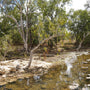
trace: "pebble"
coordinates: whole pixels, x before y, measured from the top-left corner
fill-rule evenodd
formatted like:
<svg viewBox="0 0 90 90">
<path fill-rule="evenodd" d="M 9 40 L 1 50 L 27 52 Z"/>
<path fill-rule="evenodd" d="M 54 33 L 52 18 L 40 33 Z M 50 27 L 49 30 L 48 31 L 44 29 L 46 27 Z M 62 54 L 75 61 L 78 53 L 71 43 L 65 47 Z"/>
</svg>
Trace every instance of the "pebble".
<svg viewBox="0 0 90 90">
<path fill-rule="evenodd" d="M 90 76 L 90 74 L 86 74 L 89 76 Z"/>
<path fill-rule="evenodd" d="M 7 75 L 2 75 L 3 78 L 7 77 L 5 76 Z"/>
<path fill-rule="evenodd" d="M 87 59 L 88 62 L 90 62 L 90 59 Z"/>
<path fill-rule="evenodd" d="M 39 80 L 40 78 L 40 76 L 36 75 L 35 74 L 33 78 L 36 80 Z"/>
<path fill-rule="evenodd" d="M 80 67 L 83 69 L 88 69 L 88 67 Z"/>
<path fill-rule="evenodd" d="M 86 85 L 89 87 L 90 87 L 90 84 Z"/>
<path fill-rule="evenodd" d="M 83 64 L 87 64 L 89 62 L 82 62 Z"/>
<path fill-rule="evenodd" d="M 83 87 L 82 90 L 89 90 L 89 88 L 87 87 Z"/>
<path fill-rule="evenodd" d="M 22 69 L 18 70 L 22 73 L 26 72 Z"/>
<path fill-rule="evenodd" d="M 1 75 L 5 74 L 5 70 L 0 70 L 0 75 Z"/>
<path fill-rule="evenodd" d="M 75 90 L 78 89 L 79 85 L 78 83 L 74 83 L 74 84 L 69 86 L 69 87 L 71 90 Z"/>
<path fill-rule="evenodd" d="M 86 79 L 90 79 L 90 77 L 86 77 Z"/>
</svg>

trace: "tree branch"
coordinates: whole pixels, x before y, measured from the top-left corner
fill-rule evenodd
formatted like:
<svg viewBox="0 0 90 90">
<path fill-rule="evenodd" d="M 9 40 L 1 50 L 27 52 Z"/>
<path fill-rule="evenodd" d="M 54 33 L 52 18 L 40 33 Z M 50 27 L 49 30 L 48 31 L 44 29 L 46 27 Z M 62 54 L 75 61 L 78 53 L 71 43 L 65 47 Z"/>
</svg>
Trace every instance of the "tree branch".
<svg viewBox="0 0 90 90">
<path fill-rule="evenodd" d="M 61 36 L 59 35 L 52 35 L 54 36 L 50 36 L 50 37 L 45 39 L 34 48 L 31 50 L 30 55 L 30 59 L 28 65 L 25 69 L 25 70 L 29 68 L 31 65 L 33 55 L 34 51 L 38 49 L 40 46 L 41 45 L 47 41 L 48 41 L 56 37 Z"/>
<path fill-rule="evenodd" d="M 50 37 L 45 39 L 41 42 L 33 49 L 31 51 L 33 52 L 37 49 L 45 42 L 50 40 L 55 37 L 57 37 L 57 35 L 52 35 L 54 36 L 50 36 Z"/>
<path fill-rule="evenodd" d="M 13 0 L 18 4 L 14 4 L 20 9 L 21 5 L 19 4 L 17 0 Z"/>
<path fill-rule="evenodd" d="M 20 30 L 20 27 L 16 19 L 12 16 L 5 14 L 5 16 L 13 20 L 16 24 L 19 32 L 22 38 L 22 34 Z"/>
</svg>

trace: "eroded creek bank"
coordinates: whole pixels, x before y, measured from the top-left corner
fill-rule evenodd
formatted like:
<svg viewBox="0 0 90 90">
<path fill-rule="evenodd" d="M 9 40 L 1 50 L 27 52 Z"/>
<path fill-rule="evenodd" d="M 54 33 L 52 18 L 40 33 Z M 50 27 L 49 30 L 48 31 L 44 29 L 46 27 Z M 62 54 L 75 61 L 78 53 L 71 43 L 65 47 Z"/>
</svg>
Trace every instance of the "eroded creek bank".
<svg viewBox="0 0 90 90">
<path fill-rule="evenodd" d="M 16 81 L 18 79 L 22 79 L 31 77 L 38 78 L 35 76 L 42 76 L 44 74 L 49 73 L 49 71 L 53 68 L 57 66 L 62 65 L 64 66 L 66 71 L 65 72 L 66 76 L 70 74 L 71 75 L 70 71 L 72 67 L 71 63 L 72 65 L 75 61 L 77 56 L 84 54 L 90 54 L 87 52 L 82 51 L 84 52 L 65 52 L 62 54 L 57 56 L 56 54 L 56 56 L 47 58 L 45 61 L 37 60 L 33 60 L 31 68 L 28 72 L 23 70 L 23 69 L 28 63 L 29 58 L 28 60 L 12 60 L 4 61 L 0 62 L 0 85 L 2 85 L 7 84 L 7 83 Z M 19 66 L 18 70 L 16 70 L 17 65 Z M 62 72 L 61 70 L 60 74 Z M 36 57 L 35 55 L 34 58 Z M 66 62 L 66 66 L 65 64 Z M 70 63 L 67 63 L 68 62 Z"/>
</svg>

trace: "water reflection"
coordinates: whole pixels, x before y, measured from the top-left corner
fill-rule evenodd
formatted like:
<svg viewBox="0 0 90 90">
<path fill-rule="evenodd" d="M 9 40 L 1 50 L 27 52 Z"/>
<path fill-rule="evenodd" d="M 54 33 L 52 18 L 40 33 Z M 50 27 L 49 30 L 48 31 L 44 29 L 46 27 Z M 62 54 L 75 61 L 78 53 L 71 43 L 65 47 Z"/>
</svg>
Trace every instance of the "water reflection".
<svg viewBox="0 0 90 90">
<path fill-rule="evenodd" d="M 71 77 L 72 77 L 71 68 L 73 67 L 72 64 L 68 63 L 66 64 L 67 66 L 66 74 Z"/>
<path fill-rule="evenodd" d="M 72 62 L 73 64 L 77 59 L 77 55 L 76 57 L 75 53 L 72 53 L 72 57 L 66 58 L 65 63 L 67 67 L 66 74 L 71 77 L 72 77 L 71 68 L 73 68 Z"/>
<path fill-rule="evenodd" d="M 27 86 L 31 85 L 30 84 L 29 80 L 30 81 L 29 77 L 27 80 Z"/>
</svg>

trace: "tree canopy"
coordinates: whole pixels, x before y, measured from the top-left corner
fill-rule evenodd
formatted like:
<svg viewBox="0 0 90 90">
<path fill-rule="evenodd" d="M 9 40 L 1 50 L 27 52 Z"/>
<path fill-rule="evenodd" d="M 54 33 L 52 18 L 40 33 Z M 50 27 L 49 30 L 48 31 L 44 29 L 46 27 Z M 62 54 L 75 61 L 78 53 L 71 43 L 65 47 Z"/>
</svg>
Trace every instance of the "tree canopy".
<svg viewBox="0 0 90 90">
<path fill-rule="evenodd" d="M 89 27 L 90 29 L 89 21 L 90 23 L 90 16 L 89 18 L 90 11 L 87 10 L 88 8 L 88 2 L 86 5 L 86 10 L 79 10 L 75 11 L 71 10 L 67 16 L 65 4 L 66 5 L 72 0 L 0 0 L 0 37 L 2 37 L 1 39 L 6 35 L 10 35 L 11 40 L 12 38 L 12 43 L 14 44 L 16 43 L 23 44 L 24 48 L 27 54 L 30 50 L 31 57 L 29 65 L 31 63 L 32 55 L 35 49 L 36 49 L 46 42 L 46 40 L 48 44 L 51 48 L 53 46 L 53 42 L 55 45 L 61 39 L 65 39 L 67 37 L 69 38 L 72 32 L 76 38 L 76 42 L 78 43 L 85 39 L 90 33 Z M 8 42 L 7 39 L 6 42 Z M 52 39 L 53 37 L 53 41 Z M 65 36 L 66 34 L 66 37 Z"/>
<path fill-rule="evenodd" d="M 71 17 L 70 15 L 69 19 L 70 17 L 68 25 L 69 24 L 70 25 L 69 28 L 72 32 L 73 30 L 74 36 L 75 34 L 76 39 L 78 42 L 82 40 L 84 37 L 85 34 L 86 36 L 89 32 L 90 33 L 89 27 L 90 29 L 89 21 L 90 23 L 90 17 L 89 16 L 90 12 L 89 12 L 86 10 L 77 10 L 79 11 L 75 11 L 71 12 Z"/>
</svg>

